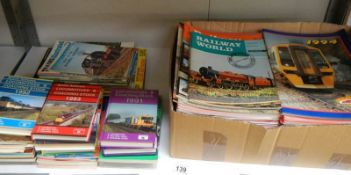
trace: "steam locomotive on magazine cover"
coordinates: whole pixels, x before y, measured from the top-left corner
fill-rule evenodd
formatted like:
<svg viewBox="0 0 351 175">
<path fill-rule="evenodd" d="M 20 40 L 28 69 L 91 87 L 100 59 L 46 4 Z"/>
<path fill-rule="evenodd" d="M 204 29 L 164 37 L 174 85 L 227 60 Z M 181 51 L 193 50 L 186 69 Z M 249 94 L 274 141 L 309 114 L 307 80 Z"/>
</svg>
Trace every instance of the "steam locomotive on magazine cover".
<svg viewBox="0 0 351 175">
<path fill-rule="evenodd" d="M 87 74 L 94 75 L 98 75 L 102 74 L 105 70 L 107 68 L 120 57 L 122 48 L 119 47 L 117 48 L 108 47 L 106 51 L 95 51 L 87 55 L 82 63 L 82 67 L 86 72 Z"/>
<path fill-rule="evenodd" d="M 199 72 L 191 71 L 191 79 L 194 83 L 207 86 L 210 87 L 214 87 L 226 89 L 240 89 L 245 90 L 254 89 L 258 89 L 266 87 L 272 87 L 273 85 L 272 79 L 268 78 L 251 76 L 249 75 L 241 74 L 228 71 L 218 71 L 211 68 L 213 67 L 209 66 L 207 67 L 201 67 L 199 68 Z"/>
</svg>

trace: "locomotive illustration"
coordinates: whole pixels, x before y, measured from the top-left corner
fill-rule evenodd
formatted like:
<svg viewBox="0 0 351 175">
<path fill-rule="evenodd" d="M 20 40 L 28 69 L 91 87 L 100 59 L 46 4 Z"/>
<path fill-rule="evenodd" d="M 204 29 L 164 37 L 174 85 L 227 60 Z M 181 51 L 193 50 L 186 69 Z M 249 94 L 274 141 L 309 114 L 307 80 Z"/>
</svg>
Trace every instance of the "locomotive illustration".
<svg viewBox="0 0 351 175">
<path fill-rule="evenodd" d="M 320 49 L 313 47 L 300 44 L 280 44 L 272 47 L 271 51 L 272 57 L 276 60 L 272 61 L 275 62 L 273 66 L 276 72 L 276 78 L 282 80 L 283 83 L 288 84 L 294 87 L 298 88 L 321 89 L 329 89 L 334 88 L 334 81 L 335 75 L 334 71 L 332 67 Z"/>
<path fill-rule="evenodd" d="M 256 89 L 273 86 L 273 84 L 272 79 L 261 77 L 256 77 L 243 74 L 240 74 L 228 71 L 219 71 L 215 70 L 210 66 L 206 67 L 201 67 L 199 68 L 199 72 L 194 72 L 196 71 L 191 72 L 191 79 L 194 83 L 203 85 L 211 87 L 214 87 L 226 89 L 239 89 L 243 90 Z"/>
<path fill-rule="evenodd" d="M 148 115 L 143 115 L 141 116 L 132 116 L 125 119 L 125 125 L 132 128 L 154 130 L 156 126 L 154 122 L 153 124 L 153 117 Z"/>
<path fill-rule="evenodd" d="M 102 74 L 105 70 L 107 68 L 117 59 L 120 57 L 121 53 L 121 48 L 114 48 L 110 47 L 105 51 L 95 51 L 91 53 L 86 53 L 86 55 L 87 55 L 83 61 L 81 67 L 85 70 L 87 74 L 94 75 L 98 75 Z"/>
</svg>

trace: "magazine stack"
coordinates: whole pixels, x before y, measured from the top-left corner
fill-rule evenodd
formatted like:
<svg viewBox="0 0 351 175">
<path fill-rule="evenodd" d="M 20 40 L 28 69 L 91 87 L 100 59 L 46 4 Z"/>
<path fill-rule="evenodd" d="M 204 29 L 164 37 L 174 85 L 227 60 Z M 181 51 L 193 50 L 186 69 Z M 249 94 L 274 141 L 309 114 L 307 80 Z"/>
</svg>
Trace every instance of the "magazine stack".
<svg viewBox="0 0 351 175">
<path fill-rule="evenodd" d="M 100 105 L 102 94 L 101 86 L 87 85 L 65 84 L 55 83 L 52 87 L 45 103 L 41 111 L 36 124 L 32 132 L 32 138 L 35 142 L 35 147 L 38 152 L 37 157 L 37 162 L 39 166 L 52 167 L 62 167 L 97 166 L 95 151 L 96 131 L 99 119 L 100 111 Z"/>
<path fill-rule="evenodd" d="M 176 103 L 176 107 L 177 111 L 186 113 L 199 114 L 216 117 L 222 117 L 228 119 L 241 120 L 269 127 L 277 126 L 279 118 L 280 101 L 278 97 L 277 89 L 273 74 L 270 66 L 262 34 L 260 33 L 219 33 L 196 29 L 188 23 L 183 23 L 179 28 L 174 79 L 174 88 L 173 99 Z"/>
<path fill-rule="evenodd" d="M 279 96 L 282 102 L 282 114 L 281 123 L 287 125 L 312 125 L 335 124 L 351 124 L 351 61 L 350 42 L 344 30 L 335 33 L 325 34 L 300 34 L 290 33 L 268 30 L 263 30 L 264 37 L 269 54 L 278 87 Z"/>
<path fill-rule="evenodd" d="M 33 144 L 30 137 L 33 128 L 40 111 L 44 103 L 51 86 L 52 82 L 47 80 L 43 80 L 20 77 L 12 76 L 5 76 L 0 82 L 0 162 L 5 163 L 35 163 L 35 152 Z"/>
<path fill-rule="evenodd" d="M 110 89 L 112 87 L 118 87 L 143 88 L 146 62 L 146 49 L 134 48 L 134 43 L 130 42 L 110 43 L 87 43 L 71 41 L 57 41 L 49 53 L 46 57 L 44 62 L 37 72 L 37 77 L 68 83 L 96 84 L 104 86 L 106 90 Z"/>
<path fill-rule="evenodd" d="M 158 130 L 160 119 L 160 111 L 158 107 L 158 90 L 146 90 L 124 89 L 114 89 L 110 95 L 107 110 L 101 128 L 99 140 L 100 151 L 99 160 L 99 164 L 108 166 L 115 164 L 128 164 L 151 165 L 156 164 L 158 157 L 158 153 L 157 149 L 158 145 Z"/>
</svg>

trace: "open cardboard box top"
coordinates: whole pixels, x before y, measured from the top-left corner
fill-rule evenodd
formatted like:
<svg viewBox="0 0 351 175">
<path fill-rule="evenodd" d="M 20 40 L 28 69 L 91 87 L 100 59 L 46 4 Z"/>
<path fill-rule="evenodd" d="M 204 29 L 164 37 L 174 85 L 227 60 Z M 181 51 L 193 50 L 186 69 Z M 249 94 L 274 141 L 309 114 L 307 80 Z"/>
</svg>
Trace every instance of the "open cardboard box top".
<svg viewBox="0 0 351 175">
<path fill-rule="evenodd" d="M 304 126 L 294 127 L 288 127 L 284 126 L 271 129 L 268 129 L 248 123 L 220 118 L 186 114 L 174 111 L 172 103 L 171 104 L 170 137 L 171 142 L 170 154 L 174 157 L 191 159 L 221 161 L 280 165 L 324 168 L 345 169 L 351 169 L 351 125 Z M 298 33 L 332 33 L 344 28 L 350 34 L 350 27 L 346 26 L 325 23 L 309 22 L 228 22 L 189 21 L 194 26 L 201 29 L 218 32 L 258 32 L 263 28 L 287 32 Z"/>
</svg>

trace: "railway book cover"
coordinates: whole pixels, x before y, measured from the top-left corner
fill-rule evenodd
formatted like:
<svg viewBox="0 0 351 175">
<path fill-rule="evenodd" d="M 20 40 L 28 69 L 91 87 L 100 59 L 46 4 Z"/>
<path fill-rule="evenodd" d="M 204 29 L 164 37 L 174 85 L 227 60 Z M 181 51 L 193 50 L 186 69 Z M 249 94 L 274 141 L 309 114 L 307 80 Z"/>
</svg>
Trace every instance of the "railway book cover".
<svg viewBox="0 0 351 175">
<path fill-rule="evenodd" d="M 189 99 L 205 101 L 209 103 L 224 104 L 252 104 L 270 102 L 274 103 L 279 101 L 277 93 L 276 86 L 269 62 L 264 42 L 261 35 L 261 39 L 240 39 L 219 37 L 205 34 L 198 32 L 191 32 L 190 51 L 190 67 L 188 91 Z M 251 35 L 257 36 L 256 33 Z"/>
<path fill-rule="evenodd" d="M 43 107 L 37 120 L 37 124 L 33 130 L 33 135 L 57 135 L 68 136 L 85 137 L 89 140 L 90 135 L 97 112 L 98 105 L 102 94 L 101 88 L 83 88 L 73 87 L 76 85 L 72 85 L 72 87 L 62 87 L 58 89 L 54 88 L 50 92 L 48 97 Z"/>
<path fill-rule="evenodd" d="M 101 147 L 141 147 L 139 148 L 147 147 L 152 148 L 156 146 L 157 140 L 157 134 L 156 136 L 157 128 L 158 100 L 158 90 L 146 90 L 124 89 L 114 89 L 111 93 L 103 127 L 100 138 L 100 143 Z"/>
<path fill-rule="evenodd" d="M 350 89 L 351 81 L 351 60 L 350 43 L 344 30 L 339 31 L 335 33 L 321 34 L 304 34 L 288 33 L 264 29 L 263 32 L 273 71 L 278 87 L 279 96 L 282 102 L 282 111 L 283 115 L 290 116 L 281 121 L 287 124 L 290 120 L 294 123 L 300 122 L 305 124 L 314 123 L 324 124 L 332 120 L 344 120 L 345 118 L 351 118 L 351 93 Z"/>
<path fill-rule="evenodd" d="M 41 109 L 42 108 L 52 84 L 52 81 L 29 78 L 24 77 L 10 76 L 5 76 L 0 83 L 0 128 L 4 127 L 6 128 L 30 130 L 34 127 L 37 118 Z M 2 133 L 3 129 L 0 129 L 0 133 Z"/>
</svg>

